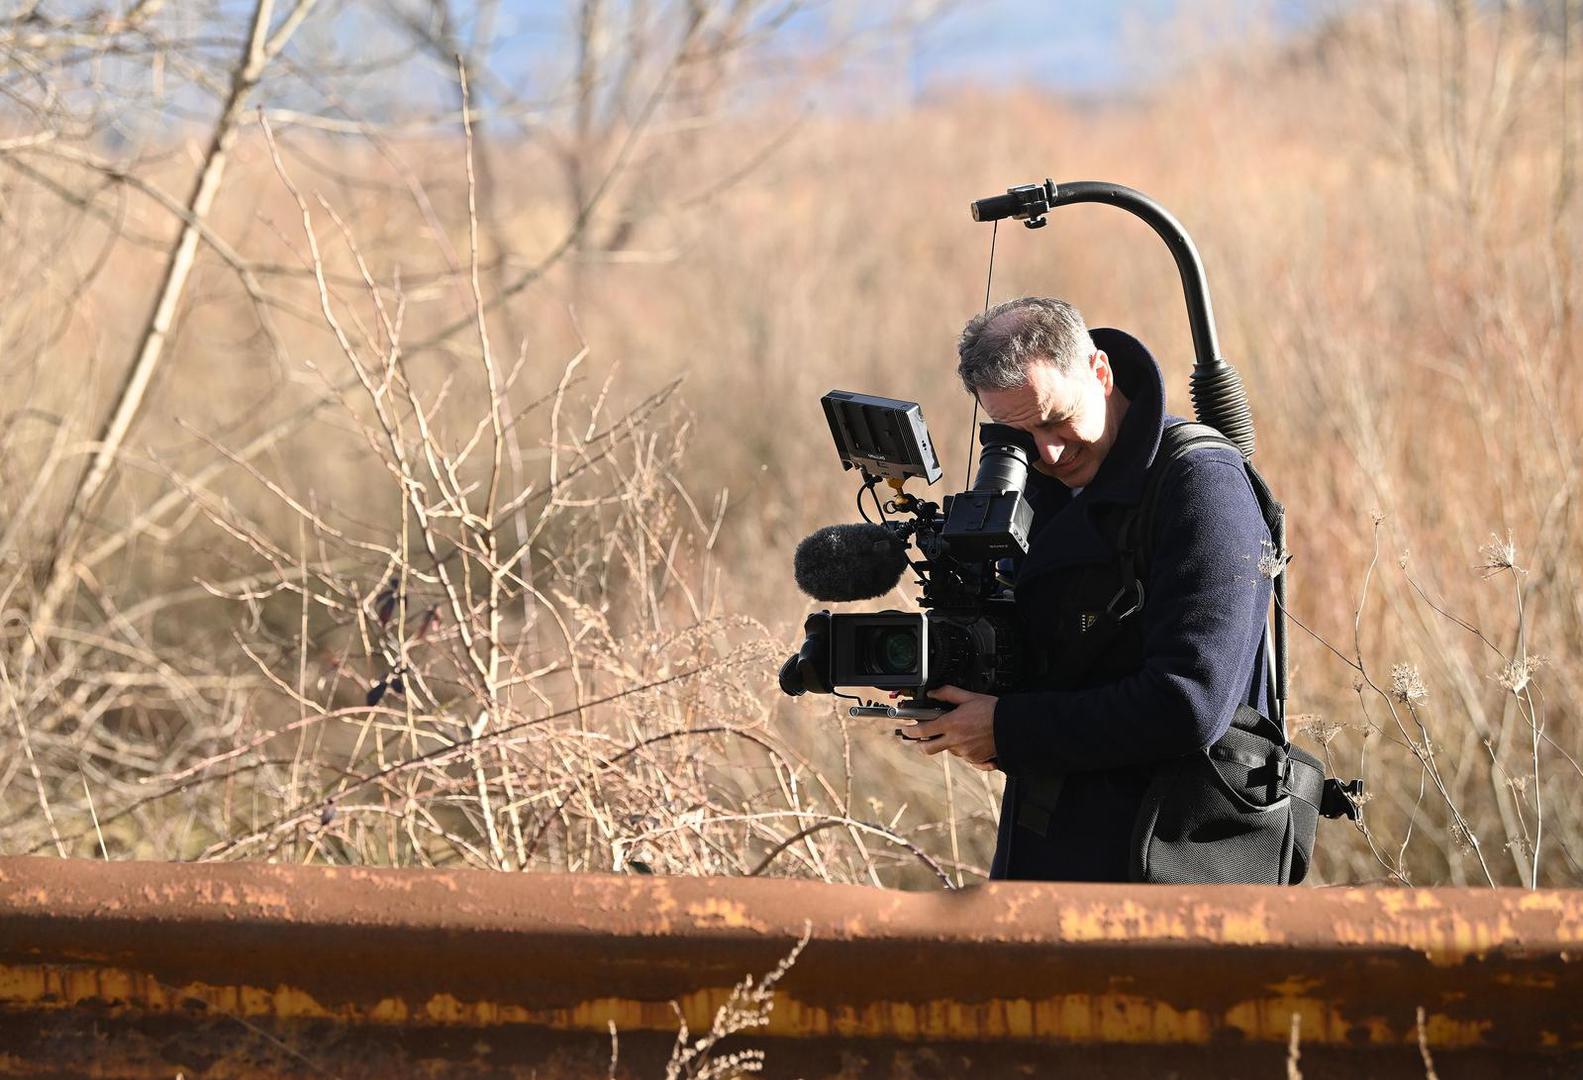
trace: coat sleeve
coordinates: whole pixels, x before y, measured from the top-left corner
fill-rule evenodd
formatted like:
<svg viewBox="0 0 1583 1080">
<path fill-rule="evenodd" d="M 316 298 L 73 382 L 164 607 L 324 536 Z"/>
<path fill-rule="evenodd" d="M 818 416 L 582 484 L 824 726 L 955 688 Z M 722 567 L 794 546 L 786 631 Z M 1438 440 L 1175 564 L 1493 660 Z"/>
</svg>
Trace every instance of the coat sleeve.
<svg viewBox="0 0 1583 1080">
<path fill-rule="evenodd" d="M 1249 691 L 1267 619 L 1272 582 L 1259 569 L 1269 535 L 1242 465 L 1212 451 L 1189 455 L 1158 495 L 1153 553 L 1144 608 L 1144 654 L 1142 668 L 1116 682 L 1082 690 L 1020 693 L 1000 696 L 993 716 L 998 763 L 1011 776 L 1094 770 L 1150 763 L 1206 747 L 1225 734 L 1235 709 Z"/>
</svg>

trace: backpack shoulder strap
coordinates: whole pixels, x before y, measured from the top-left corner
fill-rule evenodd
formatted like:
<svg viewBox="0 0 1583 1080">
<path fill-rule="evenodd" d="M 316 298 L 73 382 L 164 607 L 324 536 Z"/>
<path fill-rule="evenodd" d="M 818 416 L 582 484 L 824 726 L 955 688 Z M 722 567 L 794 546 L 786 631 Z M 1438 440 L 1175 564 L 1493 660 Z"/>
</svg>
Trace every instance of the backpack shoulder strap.
<svg viewBox="0 0 1583 1080">
<path fill-rule="evenodd" d="M 1147 473 L 1141 500 L 1119 532 L 1119 544 L 1124 561 L 1129 559 L 1138 582 L 1146 581 L 1151 567 L 1159 497 L 1166 477 L 1176 463 L 1196 450 L 1208 447 L 1221 447 L 1241 451 L 1214 427 L 1196 422 L 1184 422 L 1163 428 L 1160 445 Z M 1270 706 L 1277 724 L 1284 733 L 1287 690 L 1287 650 L 1285 610 L 1286 583 L 1285 510 L 1261 475 L 1247 458 L 1240 458 L 1281 566 L 1273 581 L 1275 605 L 1272 640 Z"/>
<path fill-rule="evenodd" d="M 1236 445 L 1211 426 L 1195 422 L 1167 425 L 1162 431 L 1160 445 L 1146 474 L 1143 492 L 1136 509 L 1122 530 L 1120 546 L 1131 554 L 1139 580 L 1146 580 L 1152 559 L 1152 541 L 1159 497 L 1166 475 L 1174 464 L 1196 450 L 1206 447 L 1223 447 L 1236 450 Z"/>
</svg>

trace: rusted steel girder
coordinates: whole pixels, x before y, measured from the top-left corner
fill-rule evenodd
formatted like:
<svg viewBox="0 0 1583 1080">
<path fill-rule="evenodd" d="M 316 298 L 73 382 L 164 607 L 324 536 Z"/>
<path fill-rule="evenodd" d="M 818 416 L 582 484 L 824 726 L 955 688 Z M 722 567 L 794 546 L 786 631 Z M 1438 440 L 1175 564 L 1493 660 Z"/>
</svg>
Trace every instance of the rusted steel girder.
<svg viewBox="0 0 1583 1080">
<path fill-rule="evenodd" d="M 0 1015 L 13 1033 L 35 1022 L 58 1029 L 72 1015 L 169 1026 L 197 1017 L 232 1018 L 251 1031 L 298 1023 L 302 1030 L 524 1036 L 608 1038 L 609 1024 L 626 1033 L 676 1031 L 675 1002 L 693 1030 L 705 1030 L 736 982 L 771 969 L 807 929 L 812 941 L 779 987 L 766 1034 L 779 1041 L 1068 1047 L 1282 1047 L 1297 1022 L 1306 1049 L 1416 1048 L 1421 1037 L 1438 1052 L 1491 1051 L 1583 1060 L 1583 897 L 1576 891 L 1295 889 L 997 883 L 951 893 L 906 893 L 797 881 L 444 872 L 238 864 L 165 864 L 0 858 Z"/>
</svg>

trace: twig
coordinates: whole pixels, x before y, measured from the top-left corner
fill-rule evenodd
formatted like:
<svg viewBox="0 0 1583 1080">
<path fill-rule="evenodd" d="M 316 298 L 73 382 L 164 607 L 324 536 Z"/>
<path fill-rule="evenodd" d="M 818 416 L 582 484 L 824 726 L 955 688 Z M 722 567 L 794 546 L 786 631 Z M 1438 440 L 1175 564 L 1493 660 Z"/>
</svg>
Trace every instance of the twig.
<svg viewBox="0 0 1583 1080">
<path fill-rule="evenodd" d="M 1425 1011 L 1424 1006 L 1418 1006 L 1416 1012 L 1416 1027 L 1418 1047 L 1425 1070 L 1427 1080 L 1438 1080 L 1429 1046 L 1427 1031 Z"/>
<path fill-rule="evenodd" d="M 79 769 L 79 774 L 81 778 L 85 795 L 102 857 L 105 861 L 109 861 L 109 856 L 89 785 L 86 777 Z"/>
<path fill-rule="evenodd" d="M 762 875 L 781 853 L 807 837 L 828 828 L 841 827 L 855 829 L 880 837 L 906 850 L 931 870 L 948 891 L 958 888 L 944 868 L 914 844 L 885 827 L 844 816 L 821 816 L 820 820 L 804 827 L 772 848 L 746 876 L 752 877 Z M 771 813 L 770 817 L 788 816 L 797 817 L 817 816 L 793 811 Z"/>
</svg>

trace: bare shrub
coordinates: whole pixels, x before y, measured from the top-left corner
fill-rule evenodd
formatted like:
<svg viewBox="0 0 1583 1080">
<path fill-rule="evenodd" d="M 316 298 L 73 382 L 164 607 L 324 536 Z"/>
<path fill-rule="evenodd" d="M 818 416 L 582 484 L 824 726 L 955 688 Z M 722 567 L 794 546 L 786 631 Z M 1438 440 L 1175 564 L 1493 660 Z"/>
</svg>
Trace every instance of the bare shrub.
<svg viewBox="0 0 1583 1080">
<path fill-rule="evenodd" d="M 695 499 L 681 470 L 692 421 L 669 379 L 638 399 L 578 341 L 554 371 L 539 360 L 546 338 L 516 337 L 499 357 L 490 313 L 531 279 L 489 283 L 471 93 L 465 63 L 458 67 L 461 257 L 442 250 L 443 272 L 413 276 L 360 246 L 358 224 L 394 217 L 391 206 L 365 207 L 336 174 L 329 187 L 359 208 L 351 215 L 296 174 L 336 156 L 350 170 L 363 158 L 309 134 L 285 145 L 262 110 L 260 139 L 234 137 L 261 62 L 311 8 L 299 3 L 278 23 L 261 2 L 192 202 L 183 211 L 134 165 L 103 167 L 175 217 L 158 311 L 81 478 L 65 485 L 64 528 L 12 572 L 8 593 L 18 604 L 1 674 L 24 772 L 5 776 L 7 843 L 23 850 L 115 854 L 673 873 L 795 873 L 876 883 L 901 862 L 950 884 L 944 867 L 893 827 L 852 813 L 849 781 L 833 784 L 769 728 L 762 684 L 779 651 L 757 619 L 727 612 L 713 552 L 728 502 Z M 202 286 L 199 240 L 238 276 L 280 378 L 250 414 L 189 435 L 189 448 L 150 459 L 150 498 L 105 530 L 107 478 L 125 476 L 130 434 L 177 332 L 176 310 Z M 217 170 L 234 153 L 271 166 L 274 188 L 249 188 L 269 226 L 268 254 L 244 257 L 215 229 Z M 685 40 L 674 64 L 692 78 L 736 48 L 706 4 L 693 6 L 689 33 L 709 38 L 707 57 Z M 19 508 L 45 517 L 56 462 L 75 457 L 63 422 Z M 420 219 L 437 222 L 430 184 L 403 167 L 387 135 L 366 131 L 377 156 L 393 156 Z M 734 33 L 763 33 L 753 5 L 734 5 Z M 575 247 L 562 239 L 542 255 L 538 276 Z M 568 238 L 592 227 L 591 204 L 578 203 Z M 142 562 L 163 545 L 177 558 L 150 571 Z M 118 563 L 128 578 L 100 583 L 103 568 Z M 289 337 L 274 325 L 277 310 L 296 320 Z"/>
</svg>

